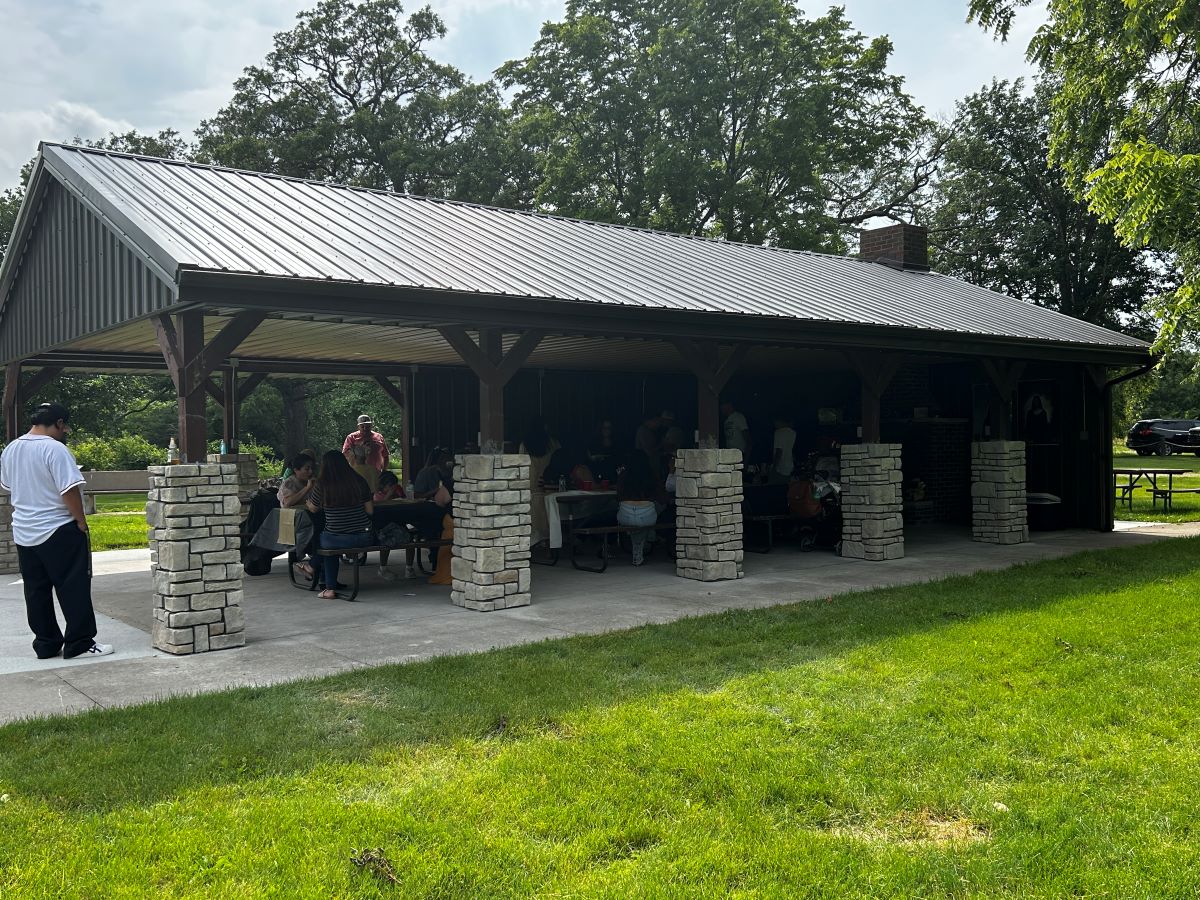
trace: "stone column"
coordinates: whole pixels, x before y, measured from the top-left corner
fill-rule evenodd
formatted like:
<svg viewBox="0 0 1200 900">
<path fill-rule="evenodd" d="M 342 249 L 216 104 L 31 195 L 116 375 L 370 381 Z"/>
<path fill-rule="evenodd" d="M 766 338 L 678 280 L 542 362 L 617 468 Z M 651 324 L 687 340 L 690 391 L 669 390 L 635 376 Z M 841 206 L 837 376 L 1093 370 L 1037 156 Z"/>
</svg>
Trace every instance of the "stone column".
<svg viewBox="0 0 1200 900">
<path fill-rule="evenodd" d="M 0 490 L 0 574 L 14 574 L 19 572 L 19 567 L 16 546 L 13 539 L 12 528 L 12 507 L 10 494 L 6 491 Z"/>
<path fill-rule="evenodd" d="M 676 452 L 676 575 L 704 582 L 743 578 L 742 460 L 741 451 L 736 449 L 687 449 Z"/>
<path fill-rule="evenodd" d="M 209 454 L 206 461 L 211 464 L 235 465 L 237 470 L 236 478 L 237 484 L 237 492 L 242 504 L 240 512 L 243 520 L 249 513 L 249 496 L 260 487 L 257 457 L 253 454 L 231 453 L 229 454 Z"/>
<path fill-rule="evenodd" d="M 971 452 L 972 536 L 975 541 L 1003 544 L 1014 544 L 1028 541 L 1025 451 L 1025 443 L 1020 441 L 973 442 Z"/>
<path fill-rule="evenodd" d="M 527 455 L 499 454 L 459 455 L 456 460 L 453 512 L 454 532 L 451 599 L 454 604 L 469 609 L 485 611 L 530 605 L 530 561 L 531 517 L 530 459 Z"/>
<path fill-rule="evenodd" d="M 146 511 L 150 526 L 151 569 L 153 576 L 153 645 L 172 654 L 189 654 L 244 645 L 243 588 L 239 549 L 240 500 L 238 494 L 238 467 L 234 464 L 180 464 L 150 467 L 150 487 Z"/>
<path fill-rule="evenodd" d="M 842 446 L 841 453 L 842 556 L 875 561 L 902 558 L 904 554 L 901 445 L 892 443 L 868 443 Z"/>
</svg>

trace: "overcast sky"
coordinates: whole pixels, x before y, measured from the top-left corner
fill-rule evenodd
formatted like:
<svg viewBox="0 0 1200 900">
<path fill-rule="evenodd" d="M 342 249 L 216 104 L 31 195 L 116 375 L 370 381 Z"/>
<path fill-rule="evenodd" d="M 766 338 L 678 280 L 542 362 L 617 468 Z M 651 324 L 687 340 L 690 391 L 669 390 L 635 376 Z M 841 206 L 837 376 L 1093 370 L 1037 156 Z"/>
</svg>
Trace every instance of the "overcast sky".
<svg viewBox="0 0 1200 900">
<path fill-rule="evenodd" d="M 0 31 L 4 36 L 0 67 L 0 189 L 17 184 L 20 167 L 35 153 L 38 142 L 100 137 L 111 131 L 175 129 L 187 135 L 202 119 L 212 116 L 231 96 L 232 83 L 245 67 L 262 61 L 276 32 L 291 28 L 297 12 L 316 3 L 301 0 L 0 0 Z M 965 24 L 966 0 L 845 0 L 847 15 L 858 29 L 869 36 L 888 34 L 896 45 L 891 70 L 906 77 L 909 92 L 933 115 L 952 113 L 955 100 L 998 77 L 1010 78 L 1029 73 L 1023 51 L 1037 20 L 1030 14 L 1019 20 L 1008 45 L 997 44 L 977 26 Z M 430 48 L 433 55 L 482 80 L 504 61 L 525 55 L 543 22 L 561 17 L 563 0 L 432 0 L 450 30 L 446 40 Z M 813 15 L 828 8 L 823 4 L 802 4 Z"/>
</svg>

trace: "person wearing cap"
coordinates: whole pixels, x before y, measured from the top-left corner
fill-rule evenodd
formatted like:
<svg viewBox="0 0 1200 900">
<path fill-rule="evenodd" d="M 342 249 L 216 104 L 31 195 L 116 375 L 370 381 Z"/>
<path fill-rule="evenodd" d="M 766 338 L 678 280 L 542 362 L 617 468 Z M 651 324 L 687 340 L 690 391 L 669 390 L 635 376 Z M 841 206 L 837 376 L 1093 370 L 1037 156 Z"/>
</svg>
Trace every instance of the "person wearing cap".
<svg viewBox="0 0 1200 900">
<path fill-rule="evenodd" d="M 113 653 L 113 646 L 96 642 L 97 626 L 90 589 L 91 574 L 88 526 L 84 512 L 81 486 L 85 483 L 74 457 L 64 443 L 70 431 L 68 410 L 57 403 L 45 403 L 33 413 L 30 431 L 8 444 L 0 457 L 0 486 L 11 492 L 13 536 L 22 577 L 28 623 L 34 634 L 33 648 L 38 658 L 101 656 Z M 52 600 L 55 592 L 66 623 L 65 635 L 58 623 Z"/>
<path fill-rule="evenodd" d="M 348 462 L 353 466 L 356 462 L 355 448 L 360 448 L 366 451 L 365 463 L 379 473 L 388 467 L 389 451 L 383 436 L 374 430 L 372 418 L 364 413 L 358 417 L 357 423 L 358 427 L 345 438 L 342 451 Z"/>
</svg>

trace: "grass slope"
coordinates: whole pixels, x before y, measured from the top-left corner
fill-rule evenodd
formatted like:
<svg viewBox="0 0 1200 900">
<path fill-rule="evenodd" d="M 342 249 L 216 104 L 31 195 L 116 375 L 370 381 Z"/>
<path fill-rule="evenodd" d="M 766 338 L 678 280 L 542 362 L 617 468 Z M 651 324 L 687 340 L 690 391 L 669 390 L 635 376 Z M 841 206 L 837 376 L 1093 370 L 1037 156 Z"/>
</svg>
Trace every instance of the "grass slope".
<svg viewBox="0 0 1200 900">
<path fill-rule="evenodd" d="M 0 894 L 4 896 L 323 897 L 988 896 L 1192 896 L 1200 877 L 1198 753 L 1200 543 L 1190 539 L 770 610 L 745 612 L 311 681 L 0 728 Z"/>
<path fill-rule="evenodd" d="M 94 551 L 148 547 L 148 525 L 145 517 L 146 493 L 124 493 L 96 495 L 96 513 L 87 517 L 91 536 L 91 544 Z"/>
</svg>

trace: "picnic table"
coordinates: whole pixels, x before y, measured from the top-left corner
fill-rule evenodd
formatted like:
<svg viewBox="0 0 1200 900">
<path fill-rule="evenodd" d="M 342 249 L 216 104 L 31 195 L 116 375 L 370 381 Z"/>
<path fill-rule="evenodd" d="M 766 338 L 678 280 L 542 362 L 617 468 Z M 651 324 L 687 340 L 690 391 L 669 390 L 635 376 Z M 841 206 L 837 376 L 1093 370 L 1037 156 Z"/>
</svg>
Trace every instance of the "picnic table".
<svg viewBox="0 0 1200 900">
<path fill-rule="evenodd" d="M 1174 488 L 1173 481 L 1176 476 L 1193 474 L 1195 470 L 1172 468 L 1122 468 L 1113 468 L 1113 486 L 1117 501 L 1131 508 L 1133 492 L 1144 480 L 1152 496 L 1152 504 L 1156 507 L 1158 500 L 1162 498 L 1165 512 L 1171 509 L 1173 496 L 1178 493 L 1200 493 L 1200 488 Z M 1159 478 L 1166 478 L 1166 487 L 1160 486 Z"/>
<path fill-rule="evenodd" d="M 565 491 L 547 491 L 545 496 L 548 530 L 548 544 L 551 551 L 563 548 L 563 525 L 569 533 L 576 524 L 589 517 L 611 511 L 615 514 L 617 503 L 617 492 L 613 490 L 569 490 Z"/>
</svg>

